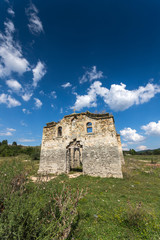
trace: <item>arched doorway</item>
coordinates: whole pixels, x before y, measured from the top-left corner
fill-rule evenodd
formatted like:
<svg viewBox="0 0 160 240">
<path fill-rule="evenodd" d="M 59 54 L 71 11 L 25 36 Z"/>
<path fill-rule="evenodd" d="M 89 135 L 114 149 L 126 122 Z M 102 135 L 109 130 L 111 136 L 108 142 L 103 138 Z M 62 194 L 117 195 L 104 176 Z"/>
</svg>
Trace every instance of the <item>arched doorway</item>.
<svg viewBox="0 0 160 240">
<path fill-rule="evenodd" d="M 66 161 L 67 169 L 67 173 L 71 171 L 83 171 L 82 156 L 82 150 L 83 146 L 80 143 L 80 141 L 77 141 L 75 138 L 66 148 Z"/>
</svg>

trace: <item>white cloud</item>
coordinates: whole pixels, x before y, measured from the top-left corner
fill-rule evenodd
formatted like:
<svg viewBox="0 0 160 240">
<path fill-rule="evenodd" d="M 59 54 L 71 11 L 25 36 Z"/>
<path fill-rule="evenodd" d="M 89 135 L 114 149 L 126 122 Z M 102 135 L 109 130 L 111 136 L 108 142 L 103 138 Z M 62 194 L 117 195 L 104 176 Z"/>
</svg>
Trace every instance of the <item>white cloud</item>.
<svg viewBox="0 0 160 240">
<path fill-rule="evenodd" d="M 7 128 L 7 131 L 13 132 L 17 130 L 12 128 Z"/>
<path fill-rule="evenodd" d="M 80 110 L 85 107 L 89 107 L 88 108 L 92 107 L 96 107 L 97 105 L 97 95 L 105 96 L 103 95 L 107 94 L 108 90 L 108 89 L 101 87 L 102 83 L 98 81 L 97 81 L 93 83 L 88 90 L 88 94 L 86 95 L 78 95 L 77 93 L 76 98 L 76 100 L 75 105 L 71 108 L 75 108 L 76 110 Z"/>
<path fill-rule="evenodd" d="M 9 37 L 11 37 L 11 34 L 15 32 L 15 28 L 13 22 L 10 20 L 6 21 L 8 22 L 4 22 L 6 35 Z"/>
<path fill-rule="evenodd" d="M 160 93 L 160 87 L 159 85 L 155 85 L 151 83 L 149 83 L 144 87 L 140 86 L 138 89 L 134 90 L 127 90 L 125 84 L 121 83 L 120 85 L 113 84 L 108 92 L 104 97 L 105 104 L 106 102 L 112 110 L 117 111 L 123 111 L 134 105 L 137 105 L 145 103 L 155 96 L 155 94 Z"/>
<path fill-rule="evenodd" d="M 61 115 L 63 112 L 63 108 L 61 106 L 60 111 Z"/>
<path fill-rule="evenodd" d="M 90 82 L 94 80 L 103 78 L 103 72 L 101 71 L 97 71 L 96 65 L 95 67 L 94 65 L 91 69 L 87 70 L 83 76 L 79 79 L 80 84 L 81 84 L 88 81 Z"/>
<path fill-rule="evenodd" d="M 122 83 L 120 85 L 112 84 L 110 88 L 111 89 L 108 89 L 104 87 L 102 87 L 102 83 L 99 81 L 95 81 L 90 87 L 87 94 L 81 96 L 77 94 L 76 96 L 76 100 L 75 104 L 73 108 L 77 108 L 75 109 L 80 110 L 84 107 L 93 107 L 97 106 L 97 96 L 101 96 L 106 104 L 113 110 L 116 111 L 123 111 L 134 105 L 137 105 L 145 103 L 155 96 L 155 94 L 160 93 L 160 86 L 155 84 L 149 83 L 144 87 L 140 86 L 138 89 L 134 90 L 128 90 L 126 89 L 126 85 Z"/>
<path fill-rule="evenodd" d="M 60 85 L 64 88 L 71 87 L 73 85 L 69 82 L 66 83 L 62 85 Z"/>
<path fill-rule="evenodd" d="M 7 13 L 8 11 L 8 15 L 9 13 L 13 18 L 15 15 L 15 13 L 12 8 L 8 8 Z"/>
<path fill-rule="evenodd" d="M 38 16 L 38 12 L 39 12 L 35 5 L 32 2 L 29 7 L 29 8 L 26 9 L 26 14 L 28 17 L 29 22 L 28 26 L 31 33 L 36 35 L 42 33 L 40 32 L 44 32 L 42 23 L 39 17 Z"/>
<path fill-rule="evenodd" d="M 142 146 L 138 146 L 137 149 L 141 151 L 149 149 L 146 147 L 148 146 L 140 145 Z"/>
<path fill-rule="evenodd" d="M 10 95 L 2 93 L 1 95 L 0 93 L 0 104 L 6 104 L 8 108 L 17 107 L 15 106 L 19 106 L 22 104 L 14 98 L 13 99 Z"/>
<path fill-rule="evenodd" d="M 33 94 L 34 93 L 25 93 L 22 97 L 23 100 L 25 101 L 29 101 Z"/>
<path fill-rule="evenodd" d="M 0 132 L 0 136 L 12 136 L 13 134 L 14 131 L 15 133 L 16 129 L 10 128 L 5 128 L 7 129 Z"/>
<path fill-rule="evenodd" d="M 160 135 L 160 121 L 156 122 L 158 123 L 154 122 L 150 122 L 149 124 L 145 125 L 144 125 L 140 128 L 143 129 L 145 132 L 145 134 L 150 135 Z"/>
<path fill-rule="evenodd" d="M 0 77 L 3 77 L 8 76 L 13 72 L 17 73 L 20 75 L 29 70 L 29 64 L 27 60 L 23 57 L 22 52 L 21 45 L 20 47 L 19 43 L 13 40 L 13 34 L 15 30 L 15 29 L 14 25 L 12 21 L 8 20 L 8 21 L 4 23 L 5 27 L 5 34 L 0 33 Z"/>
<path fill-rule="evenodd" d="M 37 99 L 39 98 L 34 98 L 35 102 L 36 109 L 37 107 L 38 109 L 41 108 L 42 104 L 43 105 L 41 101 L 42 100 Z"/>
<path fill-rule="evenodd" d="M 55 107 L 52 103 L 51 106 L 52 108 L 56 108 Z"/>
<path fill-rule="evenodd" d="M 24 114 L 30 114 L 32 113 L 28 110 L 24 108 L 22 110 Z"/>
<path fill-rule="evenodd" d="M 42 94 L 40 95 L 45 96 L 46 95 L 42 89 L 40 92 L 39 90 L 39 94 Z"/>
<path fill-rule="evenodd" d="M 27 139 L 21 138 L 23 139 L 18 139 L 19 142 L 35 142 L 35 139 Z"/>
<path fill-rule="evenodd" d="M 122 136 L 124 141 L 132 142 L 134 143 L 143 141 L 145 138 L 145 137 L 137 133 L 138 132 L 134 129 L 128 128 L 124 128 L 124 129 L 120 131 L 121 136 Z"/>
<path fill-rule="evenodd" d="M 12 136 L 12 133 L 10 132 L 0 132 L 0 136 Z"/>
<path fill-rule="evenodd" d="M 28 125 L 22 120 L 21 119 L 20 123 L 23 127 L 27 127 Z"/>
<path fill-rule="evenodd" d="M 39 60 L 36 66 L 32 71 L 33 71 L 33 86 L 36 87 L 37 87 L 38 82 L 40 81 L 42 77 L 46 74 L 46 69 L 45 64 L 40 61 Z"/>
<path fill-rule="evenodd" d="M 17 81 L 13 79 L 9 79 L 11 80 L 7 80 L 6 83 L 8 86 L 8 87 L 12 89 L 12 91 L 15 91 L 20 92 L 18 91 L 22 90 L 22 88 L 21 84 Z"/>
<path fill-rule="evenodd" d="M 54 91 L 53 90 L 50 94 L 51 97 L 55 99 L 57 98 L 56 92 Z"/>
<path fill-rule="evenodd" d="M 127 144 L 126 143 L 122 143 L 122 148 L 124 151 L 128 151 L 129 149 Z"/>
</svg>

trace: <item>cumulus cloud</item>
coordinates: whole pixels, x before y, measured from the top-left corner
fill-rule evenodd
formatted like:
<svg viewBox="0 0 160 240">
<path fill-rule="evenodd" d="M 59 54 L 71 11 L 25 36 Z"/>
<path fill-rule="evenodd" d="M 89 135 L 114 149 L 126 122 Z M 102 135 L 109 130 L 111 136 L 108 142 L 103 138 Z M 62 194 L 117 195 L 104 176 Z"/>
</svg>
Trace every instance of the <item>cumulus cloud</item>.
<svg viewBox="0 0 160 240">
<path fill-rule="evenodd" d="M 99 95 L 103 97 L 107 94 L 109 90 L 107 88 L 101 87 L 102 83 L 98 81 L 97 81 L 93 83 L 88 90 L 88 93 L 85 95 L 78 95 L 77 93 L 76 98 L 76 100 L 75 105 L 71 108 L 75 108 L 76 110 L 80 110 L 85 107 L 89 107 L 88 108 L 92 107 L 96 107 L 97 105 L 97 95 Z"/>
<path fill-rule="evenodd" d="M 10 97 L 12 96 L 7 94 L 2 93 L 1 95 L 0 93 L 0 104 L 6 104 L 8 108 L 17 107 L 15 106 L 20 106 L 21 104 L 19 101 L 14 98 Z"/>
<path fill-rule="evenodd" d="M 142 104 L 147 102 L 152 98 L 158 93 L 160 93 L 160 86 L 156 84 L 149 83 L 145 86 L 140 86 L 138 89 L 134 90 L 128 90 L 126 89 L 126 85 L 122 83 L 120 85 L 114 84 L 111 85 L 110 89 L 108 89 L 104 87 L 102 87 L 102 83 L 99 81 L 95 81 L 90 87 L 86 95 L 76 95 L 76 100 L 75 104 L 73 108 L 76 108 L 76 110 L 80 110 L 84 107 L 96 107 L 97 105 L 97 96 L 101 96 L 106 104 L 113 110 L 116 111 L 123 111 L 134 105 L 137 105 Z"/>
<path fill-rule="evenodd" d="M 136 142 L 140 142 L 144 140 L 145 138 L 145 137 L 137 133 L 138 132 L 134 129 L 132 129 L 128 127 L 129 128 L 124 128 L 124 129 L 120 131 L 120 133 L 124 141 L 136 143 Z"/>
<path fill-rule="evenodd" d="M 10 132 L 0 132 L 0 136 L 12 136 L 12 133 Z"/>
<path fill-rule="evenodd" d="M 97 71 L 97 67 L 95 66 L 94 66 L 90 69 L 86 70 L 85 74 L 79 79 L 80 84 L 81 84 L 88 81 L 90 82 L 94 80 L 103 78 L 103 72 L 101 71 Z"/>
<path fill-rule="evenodd" d="M 7 10 L 8 14 L 10 14 L 13 18 L 15 15 L 15 13 L 12 8 L 8 8 Z"/>
<path fill-rule="evenodd" d="M 24 93 L 26 94 L 22 95 L 22 99 L 25 101 L 29 101 L 33 94 L 34 93 Z"/>
<path fill-rule="evenodd" d="M 28 110 L 24 108 L 22 110 L 24 114 L 30 114 L 32 113 Z"/>
<path fill-rule="evenodd" d="M 104 102 L 109 105 L 110 108 L 115 111 L 123 111 L 134 105 L 137 105 L 145 103 L 155 96 L 155 94 L 160 93 L 160 86 L 155 84 L 149 83 L 144 87 L 142 86 L 135 90 L 127 90 L 125 84 L 121 83 L 120 85 L 113 84 L 110 89 L 106 95 L 104 95 Z"/>
<path fill-rule="evenodd" d="M 36 66 L 32 71 L 33 71 L 33 86 L 36 87 L 37 87 L 38 82 L 39 82 L 46 73 L 46 69 L 45 64 L 40 61 L 39 60 Z"/>
<path fill-rule="evenodd" d="M 7 128 L 7 131 L 14 132 L 17 130 L 12 128 Z"/>
<path fill-rule="evenodd" d="M 29 22 L 28 26 L 31 33 L 35 35 L 40 34 L 42 32 L 44 32 L 42 23 L 39 17 L 38 16 L 38 12 L 39 12 L 36 6 L 32 3 L 31 3 L 29 7 L 29 8 L 26 9 L 26 14 L 28 18 Z"/>
<path fill-rule="evenodd" d="M 160 135 L 160 121 L 156 122 L 158 123 L 154 122 L 150 122 L 149 124 L 145 125 L 141 126 L 143 127 L 140 128 L 144 130 L 146 135 Z"/>
<path fill-rule="evenodd" d="M 13 35 L 15 31 L 15 28 L 13 22 L 10 20 L 9 20 L 4 23 L 5 27 L 5 34 L 0 33 L 0 77 L 3 77 L 8 76 L 13 72 L 17 73 L 20 75 L 29 70 L 29 64 L 28 62 L 23 56 L 21 47 L 19 43 L 13 40 Z"/>
<path fill-rule="evenodd" d="M 39 90 L 39 94 L 42 94 L 40 95 L 45 96 L 46 95 L 42 89 L 40 92 Z"/>
<path fill-rule="evenodd" d="M 129 149 L 128 150 L 128 145 L 126 143 L 122 143 L 122 148 L 124 151 L 128 151 Z"/>
<path fill-rule="evenodd" d="M 137 149 L 141 151 L 149 149 L 146 147 L 148 146 L 140 145 L 142 146 L 138 146 Z"/>
<path fill-rule="evenodd" d="M 55 99 L 57 98 L 56 92 L 54 91 L 53 90 L 50 94 L 51 97 Z"/>
<path fill-rule="evenodd" d="M 37 109 L 41 108 L 42 104 L 43 105 L 41 101 L 42 100 L 37 99 L 39 98 L 34 98 L 35 102 L 35 106 Z"/>
<path fill-rule="evenodd" d="M 16 129 L 10 128 L 6 128 L 6 129 L 0 132 L 0 136 L 12 136 L 13 134 L 14 131 L 15 133 Z"/>
<path fill-rule="evenodd" d="M 7 79 L 6 83 L 11 90 L 14 91 L 18 92 L 23 89 L 22 88 L 22 87 L 20 83 L 16 80 L 12 79 L 8 80 Z"/>
<path fill-rule="evenodd" d="M 71 87 L 73 85 L 69 82 L 66 83 L 62 85 L 60 85 L 64 88 Z"/>
</svg>

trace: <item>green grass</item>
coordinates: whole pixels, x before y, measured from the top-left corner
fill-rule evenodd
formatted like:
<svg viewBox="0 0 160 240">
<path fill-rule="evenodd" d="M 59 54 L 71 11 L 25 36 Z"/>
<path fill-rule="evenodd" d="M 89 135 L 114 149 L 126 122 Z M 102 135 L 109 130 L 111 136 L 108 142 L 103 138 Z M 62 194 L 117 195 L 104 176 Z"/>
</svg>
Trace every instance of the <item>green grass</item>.
<svg viewBox="0 0 160 240">
<path fill-rule="evenodd" d="M 156 240 L 160 239 L 160 168 L 153 166 L 146 166 L 147 162 L 150 163 L 153 158 L 155 162 L 160 163 L 160 156 L 148 156 L 144 155 L 126 156 L 123 171 L 124 178 L 122 179 L 91 177 L 81 175 L 79 178 L 69 179 L 67 175 L 61 175 L 47 183 L 33 183 L 29 180 L 29 176 L 37 176 L 38 165 L 38 161 L 23 161 L 27 160 L 26 156 L 22 155 L 14 158 L 0 158 L 0 200 L 3 204 L 0 217 L 0 239 L 65 239 L 67 238 L 51 238 L 50 235 L 44 237 L 44 232 L 37 238 L 37 234 L 49 226 L 47 213 L 52 210 L 48 206 L 51 196 L 56 193 L 60 194 L 64 185 L 70 186 L 69 191 L 75 193 L 77 188 L 82 189 L 87 193 L 78 201 L 77 215 L 71 225 L 71 229 L 67 239 L 100 240 L 129 239 L 147 239 Z M 16 186 L 15 180 L 18 175 L 21 180 L 21 184 Z M 9 238 L 5 237 L 4 228 L 8 233 L 10 228 Z M 15 237 L 10 233 L 14 231 Z M 43 219 L 41 217 L 43 212 Z M 52 228 L 55 230 L 55 226 Z"/>
</svg>

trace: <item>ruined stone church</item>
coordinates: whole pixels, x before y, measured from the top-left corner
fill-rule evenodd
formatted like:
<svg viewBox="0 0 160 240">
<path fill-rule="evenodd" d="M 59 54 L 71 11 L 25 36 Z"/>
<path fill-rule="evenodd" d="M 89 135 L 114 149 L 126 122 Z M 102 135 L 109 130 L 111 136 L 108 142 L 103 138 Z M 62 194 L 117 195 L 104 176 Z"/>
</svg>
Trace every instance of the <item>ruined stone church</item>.
<svg viewBox="0 0 160 240">
<path fill-rule="evenodd" d="M 122 149 L 121 144 L 120 135 L 116 132 L 114 120 L 114 116 L 108 113 L 100 114 L 89 113 L 88 111 L 83 113 L 75 113 L 68 115 L 64 116 L 62 120 L 58 122 L 53 122 L 47 123 L 43 130 L 39 171 L 39 173 L 51 173 L 55 174 L 68 173 L 72 170 L 81 168 L 83 173 L 91 176 L 110 177 L 122 178 L 122 172 L 121 167 L 124 161 Z"/>
</svg>

